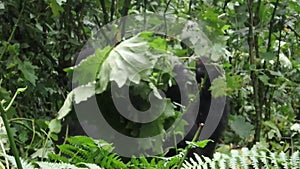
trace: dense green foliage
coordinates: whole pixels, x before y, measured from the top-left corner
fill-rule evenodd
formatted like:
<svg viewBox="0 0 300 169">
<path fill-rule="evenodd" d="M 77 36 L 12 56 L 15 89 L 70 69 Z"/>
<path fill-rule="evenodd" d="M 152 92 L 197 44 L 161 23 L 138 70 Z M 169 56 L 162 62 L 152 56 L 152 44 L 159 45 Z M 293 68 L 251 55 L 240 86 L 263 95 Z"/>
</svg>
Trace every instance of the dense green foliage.
<svg viewBox="0 0 300 169">
<path fill-rule="evenodd" d="M 58 153 L 54 153 L 55 145 L 61 131 L 61 121 L 72 109 L 72 103 L 78 103 L 90 97 L 89 93 L 83 96 L 73 98 L 82 88 L 72 91 L 70 82 L 72 71 L 80 71 L 94 76 L 81 75 L 79 79 L 72 79 L 89 88 L 95 78 L 101 80 L 96 85 L 96 93 L 102 93 L 112 78 L 120 86 L 127 80 L 134 81 L 146 80 L 148 83 L 134 91 L 149 91 L 167 88 L 168 78 L 157 81 L 160 71 L 141 72 L 140 79 L 135 79 L 129 68 L 125 77 L 116 76 L 112 77 L 97 77 L 101 71 L 108 72 L 118 70 L 109 68 L 112 56 L 121 60 L 125 57 L 132 59 L 140 57 L 143 50 L 153 49 L 152 53 L 158 59 L 161 53 L 171 53 L 179 58 L 188 56 L 191 52 L 178 46 L 179 42 L 169 38 L 145 35 L 143 40 L 130 41 L 129 37 L 119 45 L 114 46 L 113 43 L 123 41 L 124 31 L 120 29 L 118 34 L 110 35 L 106 45 L 76 67 L 72 68 L 80 50 L 88 40 L 96 35 L 101 27 L 128 14 L 156 13 L 181 19 L 200 20 L 205 33 L 211 41 L 211 58 L 217 60 L 221 58 L 226 80 L 219 79 L 213 83 L 212 92 L 216 95 L 228 95 L 231 99 L 231 108 L 229 124 L 218 150 L 222 154 L 219 161 L 228 159 L 238 151 L 244 151 L 239 147 L 250 147 L 259 144 L 259 151 L 251 148 L 251 153 L 261 154 L 251 158 L 247 166 L 260 164 L 268 167 L 275 166 L 276 158 L 285 169 L 299 166 L 300 133 L 300 24 L 300 2 L 296 0 L 268 0 L 264 1 L 240 0 L 203 1 L 185 0 L 180 1 L 102 0 L 48 0 L 40 1 L 0 0 L 0 100 L 3 108 L 10 107 L 5 111 L 20 157 L 29 161 L 28 168 L 33 165 L 49 168 L 63 162 L 60 167 L 64 166 L 98 168 L 92 164 L 107 168 L 115 166 L 122 168 L 159 168 L 178 165 L 181 160 L 176 157 L 169 159 L 161 157 L 148 161 L 144 158 L 140 159 L 133 159 L 128 163 L 121 162 L 118 156 L 110 153 L 110 149 L 104 149 L 96 145 L 97 141 L 87 138 L 67 139 L 65 144 L 58 146 L 62 152 L 73 157 L 70 160 Z M 9 168 L 10 163 L 6 160 L 12 161 L 13 150 L 10 146 L 3 122 L 0 119 L 0 168 Z M 166 119 L 179 112 L 166 111 L 166 116 L 152 123 L 159 132 L 163 130 Z M 16 89 L 27 86 L 26 90 L 17 96 L 12 105 L 8 106 Z M 123 132 L 142 134 L 148 131 L 135 131 L 136 126 L 127 124 L 132 127 Z M 78 153 L 94 152 L 100 156 L 79 156 Z M 201 159 L 194 163 L 185 161 L 185 167 L 201 164 Z M 158 65 L 166 68 L 166 75 L 173 65 L 162 62 L 166 65 Z M 155 68 L 157 60 L 152 60 L 149 69 Z M 129 46 L 140 45 L 138 50 L 131 50 Z M 247 164 L 239 161 L 240 166 L 246 168 Z M 264 154 L 260 150 L 271 150 Z M 232 161 L 227 165 L 234 166 Z M 243 159 L 248 161 L 248 156 Z M 92 67 L 89 63 L 95 63 Z M 269 161 L 265 162 L 266 157 Z"/>
</svg>

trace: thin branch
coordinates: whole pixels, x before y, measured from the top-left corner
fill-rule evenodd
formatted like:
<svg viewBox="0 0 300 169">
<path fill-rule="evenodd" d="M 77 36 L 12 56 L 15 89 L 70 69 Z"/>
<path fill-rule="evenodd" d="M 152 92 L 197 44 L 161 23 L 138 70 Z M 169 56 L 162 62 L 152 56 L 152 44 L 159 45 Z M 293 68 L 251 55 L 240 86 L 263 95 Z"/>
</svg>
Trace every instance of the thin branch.
<svg viewBox="0 0 300 169">
<path fill-rule="evenodd" d="M 188 14 L 189 16 L 191 13 L 191 8 L 193 1 L 194 0 L 189 0 Z"/>
<path fill-rule="evenodd" d="M 273 24 L 277 8 L 279 4 L 279 0 L 276 0 L 276 1 L 272 15 L 270 20 L 269 27 L 268 43 L 267 44 L 267 52 L 270 52 L 271 44 L 272 37 L 270 36 L 272 36 L 273 28 Z"/>
<path fill-rule="evenodd" d="M 121 27 L 121 38 L 122 40 L 125 35 L 126 18 L 125 16 L 129 15 L 128 14 L 129 9 L 131 2 L 131 0 L 125 0 L 123 6 L 122 12 Z"/>
<path fill-rule="evenodd" d="M 115 10 L 115 0 L 112 0 L 111 5 L 110 12 L 111 10 L 110 18 L 110 22 L 114 21 L 113 20 L 113 18 Z"/>
<path fill-rule="evenodd" d="M 102 26 L 97 16 L 95 14 L 93 15 L 97 24 L 99 28 L 99 30 L 103 35 L 105 39 L 108 43 L 110 45 L 111 45 L 111 41 L 104 31 L 102 30 L 104 29 L 101 29 Z"/>
<path fill-rule="evenodd" d="M 229 0 L 225 0 L 223 7 L 224 8 L 222 9 L 224 14 L 226 11 L 227 4 L 231 1 Z"/>
<path fill-rule="evenodd" d="M 297 38 L 300 38 L 300 34 L 296 32 L 296 30 L 289 26 L 286 27 L 289 29 L 294 33 Z"/>
<path fill-rule="evenodd" d="M 255 141 L 259 141 L 260 140 L 261 124 L 261 118 L 262 118 L 259 101 L 259 93 L 258 95 L 259 90 L 259 86 L 257 77 L 256 72 L 252 70 L 251 73 L 251 78 L 253 89 L 254 106 L 256 111 L 255 128 Z M 255 47 L 254 30 L 254 21 L 253 10 L 254 4 L 253 0 L 248 0 L 248 4 L 249 20 L 249 25 L 248 40 L 249 52 L 249 56 L 250 64 L 252 65 L 256 65 L 255 62 L 255 58 L 254 51 Z"/>
<path fill-rule="evenodd" d="M 278 70 L 279 66 L 280 53 L 281 49 L 281 45 L 282 33 L 282 29 L 280 29 L 279 34 L 279 36 L 278 41 L 279 41 L 278 45 L 277 58 L 277 62 L 275 68 L 275 70 Z M 281 17 L 280 25 L 283 25 L 284 21 L 283 17 L 282 19 Z M 283 26 L 282 27 L 283 29 Z"/>
<path fill-rule="evenodd" d="M 122 14 L 123 18 L 124 16 L 128 15 L 129 8 L 131 3 L 131 0 L 125 0 L 123 4 Z"/>
<path fill-rule="evenodd" d="M 105 1 L 103 0 L 99 0 L 99 2 L 101 5 L 104 16 L 103 20 L 104 18 L 104 24 L 107 24 L 108 22 L 109 17 L 107 12 L 106 9 Z"/>
<path fill-rule="evenodd" d="M 166 3 L 166 7 L 164 11 L 164 15 L 166 13 L 171 2 L 171 0 L 170 0 Z"/>
</svg>

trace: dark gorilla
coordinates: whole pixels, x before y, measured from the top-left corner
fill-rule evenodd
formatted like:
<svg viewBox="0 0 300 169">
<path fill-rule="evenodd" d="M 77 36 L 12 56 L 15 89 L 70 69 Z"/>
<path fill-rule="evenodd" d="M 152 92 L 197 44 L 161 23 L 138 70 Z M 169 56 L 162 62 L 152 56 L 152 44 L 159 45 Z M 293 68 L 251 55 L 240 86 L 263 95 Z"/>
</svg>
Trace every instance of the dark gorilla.
<svg viewBox="0 0 300 169">
<path fill-rule="evenodd" d="M 182 148 L 186 147 L 186 141 L 191 141 L 193 138 L 200 124 L 209 125 L 205 123 L 206 119 L 210 108 L 212 96 L 209 90 L 211 85 L 211 81 L 212 80 L 221 75 L 218 71 L 217 67 L 208 65 L 205 66 L 201 60 L 196 60 L 196 80 L 200 87 L 202 83 L 199 96 L 200 98 L 200 104 L 197 117 L 194 123 L 192 128 L 182 141 L 177 144 L 177 148 Z M 218 142 L 227 122 L 227 118 L 229 110 L 229 104 L 227 103 L 224 109 L 224 112 L 218 126 L 209 139 L 215 141 L 208 143 L 206 147 L 202 149 L 200 148 L 195 148 L 191 149 L 188 153 L 188 157 L 192 157 L 194 152 L 195 153 L 209 157 L 212 157 L 217 142 Z M 68 136 L 82 135 L 86 135 L 78 120 L 75 112 L 72 112 L 70 116 L 65 120 L 64 126 L 69 125 L 69 131 Z M 174 85 L 166 91 L 166 97 L 170 98 L 174 102 L 181 104 L 181 97 L 178 85 Z M 86 52 L 84 51 L 79 54 L 79 57 L 83 58 L 94 53 L 94 50 L 87 50 Z M 176 149 L 171 149 L 165 156 L 172 156 L 177 154 Z M 62 143 L 64 139 L 64 133 L 65 129 L 61 132 L 61 136 L 58 144 Z M 210 79 L 209 80 L 208 75 L 206 68 L 208 71 L 212 71 L 215 76 Z M 134 100 L 133 103 L 135 105 Z"/>
<path fill-rule="evenodd" d="M 177 144 L 177 149 L 181 148 L 185 148 L 187 146 L 186 141 L 192 141 L 200 125 L 210 125 L 205 123 L 206 119 L 208 115 L 210 109 L 212 97 L 211 92 L 209 89 L 213 80 L 222 75 L 219 71 L 217 66 L 213 65 L 205 64 L 199 58 L 196 62 L 196 79 L 200 89 L 199 90 L 200 103 L 197 118 L 191 129 L 188 133 L 184 138 L 184 139 Z M 200 147 L 190 149 L 188 153 L 187 157 L 193 157 L 194 152 L 199 155 L 203 155 L 212 158 L 216 145 L 220 138 L 223 131 L 226 126 L 228 120 L 229 108 L 229 103 L 227 98 L 226 102 L 221 119 L 216 129 L 209 138 L 214 141 L 209 143 L 203 148 L 198 148 Z M 179 103 L 181 102 L 180 97 L 181 99 L 179 87 L 177 85 L 173 85 L 166 93 L 166 97 L 170 98 L 173 101 Z M 173 156 L 177 153 L 175 149 L 170 149 L 166 156 Z M 211 76 L 209 79 L 208 72 L 209 71 Z"/>
</svg>

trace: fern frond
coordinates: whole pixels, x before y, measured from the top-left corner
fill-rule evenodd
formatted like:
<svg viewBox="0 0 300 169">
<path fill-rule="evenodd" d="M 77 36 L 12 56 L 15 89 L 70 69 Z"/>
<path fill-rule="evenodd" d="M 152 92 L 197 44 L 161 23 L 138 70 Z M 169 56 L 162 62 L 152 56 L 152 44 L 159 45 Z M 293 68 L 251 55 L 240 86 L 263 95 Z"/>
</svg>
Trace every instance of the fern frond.
<svg viewBox="0 0 300 169">
<path fill-rule="evenodd" d="M 21 160 L 20 158 L 21 164 L 23 168 L 24 169 L 34 169 L 34 166 L 30 163 L 27 161 L 21 158 Z M 15 158 L 13 156 L 7 155 L 6 156 L 7 158 L 12 165 L 16 168 L 17 168 L 16 161 L 15 163 Z"/>
<path fill-rule="evenodd" d="M 66 163 L 58 163 L 42 162 L 36 162 L 39 166 L 42 169 L 67 169 L 65 168 L 70 169 L 88 169 L 86 168 L 81 168 L 77 167 L 74 165 Z"/>
<path fill-rule="evenodd" d="M 260 159 L 263 164 L 265 169 L 269 169 L 267 156 L 266 153 L 267 152 L 262 151 L 258 154 L 262 155 L 260 157 L 262 158 Z"/>
<path fill-rule="evenodd" d="M 250 152 L 250 160 L 252 161 L 251 165 L 252 165 L 254 169 L 260 169 L 259 164 L 259 159 L 256 158 L 259 157 L 259 156 L 256 149 L 252 149 Z"/>
<path fill-rule="evenodd" d="M 291 157 L 288 157 L 287 153 L 282 152 L 278 153 L 273 152 L 269 152 L 266 150 L 259 150 L 255 147 L 250 150 L 247 148 L 243 148 L 240 150 L 231 150 L 230 154 L 221 153 L 217 152 L 214 155 L 212 159 L 205 157 L 199 157 L 196 153 L 194 159 L 185 160 L 184 165 L 183 163 L 183 168 L 207 168 L 207 166 L 212 169 L 216 168 L 221 169 L 225 169 L 229 168 L 234 169 L 246 169 L 251 168 L 258 169 L 263 168 L 268 169 L 272 168 L 296 169 L 300 168 L 300 159 L 298 151 L 292 154 Z"/>
<path fill-rule="evenodd" d="M 231 152 L 232 158 L 229 158 L 229 166 L 233 169 L 237 169 L 237 159 L 239 156 L 238 151 L 236 150 L 231 150 Z"/>
<path fill-rule="evenodd" d="M 300 168 L 300 162 L 299 151 L 296 151 L 296 152 L 292 154 L 290 159 L 291 165 L 291 169 L 296 169 Z"/>
<path fill-rule="evenodd" d="M 89 168 L 90 169 L 102 169 L 100 167 L 95 164 L 85 163 L 79 163 L 79 165 L 83 165 Z"/>
<path fill-rule="evenodd" d="M 249 168 L 248 163 L 248 159 L 250 152 L 249 154 L 249 149 L 247 148 L 242 148 L 241 151 L 242 153 L 240 157 L 239 155 L 240 158 L 239 159 L 241 163 L 242 168 L 247 169 Z"/>
<path fill-rule="evenodd" d="M 274 152 L 271 152 L 270 155 L 271 159 L 271 163 L 272 163 L 274 168 L 279 169 L 278 162 L 277 164 L 276 156 Z"/>
<path fill-rule="evenodd" d="M 288 161 L 285 153 L 284 152 L 280 152 L 279 155 L 279 157 L 282 162 L 283 168 L 285 169 L 289 169 L 288 165 Z"/>
</svg>

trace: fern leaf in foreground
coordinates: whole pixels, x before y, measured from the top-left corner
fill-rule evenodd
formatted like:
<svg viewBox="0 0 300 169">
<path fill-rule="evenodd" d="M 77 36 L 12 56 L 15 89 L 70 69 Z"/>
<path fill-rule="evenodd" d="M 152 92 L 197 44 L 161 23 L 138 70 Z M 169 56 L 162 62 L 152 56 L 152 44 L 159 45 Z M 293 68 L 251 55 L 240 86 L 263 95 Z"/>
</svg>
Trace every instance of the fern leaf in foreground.
<svg viewBox="0 0 300 169">
<path fill-rule="evenodd" d="M 290 169 L 300 169 L 300 160 L 299 151 L 294 152 L 290 157 L 284 152 L 274 153 L 276 152 L 269 152 L 261 150 L 257 150 L 255 147 L 250 150 L 247 148 L 243 148 L 240 150 L 231 150 L 230 154 L 215 153 L 213 159 L 209 159 L 206 157 L 201 157 L 195 153 L 195 159 L 189 159 L 184 162 L 183 168 L 188 169 L 195 168 L 200 169 L 209 168 L 239 169 L 247 169 L 252 168 L 257 169 L 264 168 L 269 169 L 267 168 Z"/>
</svg>

